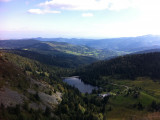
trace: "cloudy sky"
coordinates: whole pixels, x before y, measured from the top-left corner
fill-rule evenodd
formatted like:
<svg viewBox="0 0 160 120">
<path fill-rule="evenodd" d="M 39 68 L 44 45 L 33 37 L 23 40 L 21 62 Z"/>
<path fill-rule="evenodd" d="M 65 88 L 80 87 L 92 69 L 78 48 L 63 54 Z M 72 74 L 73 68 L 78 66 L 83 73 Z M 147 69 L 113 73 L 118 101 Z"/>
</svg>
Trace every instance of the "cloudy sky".
<svg viewBox="0 0 160 120">
<path fill-rule="evenodd" d="M 70 37 L 85 38 L 97 38 L 120 37 L 137 36 L 141 35 L 150 34 L 154 34 L 159 35 L 160 33 L 160 0 L 0 0 L 0 39 L 17 38 L 42 37 L 65 37 L 72 38 Z"/>
</svg>

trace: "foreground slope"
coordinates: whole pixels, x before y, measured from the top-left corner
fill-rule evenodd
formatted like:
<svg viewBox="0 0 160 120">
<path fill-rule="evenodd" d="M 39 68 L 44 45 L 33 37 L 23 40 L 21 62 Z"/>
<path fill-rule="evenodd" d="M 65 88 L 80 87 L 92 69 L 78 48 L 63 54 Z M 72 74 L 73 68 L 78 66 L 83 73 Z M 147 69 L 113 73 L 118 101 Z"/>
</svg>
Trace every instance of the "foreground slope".
<svg viewBox="0 0 160 120">
<path fill-rule="evenodd" d="M 10 119 L 15 120 L 38 120 L 36 119 L 45 120 L 92 120 L 94 119 L 98 120 L 102 120 L 106 117 L 102 113 L 106 111 L 103 109 L 105 104 L 104 100 L 95 95 L 94 96 L 86 94 L 86 95 L 80 93 L 77 89 L 66 84 L 62 82 L 61 77 L 67 75 L 68 70 L 50 65 L 45 64 L 41 64 L 41 63 L 35 60 L 30 59 L 11 53 L 0 52 L 0 74 L 1 83 L 0 90 L 0 119 L 6 120 Z M 98 101 L 98 105 L 96 102 L 94 101 Z"/>
<path fill-rule="evenodd" d="M 62 97 L 60 92 L 56 91 L 56 89 L 52 86 L 48 84 L 47 79 L 46 81 L 42 80 L 42 77 L 37 77 L 32 76 L 32 72 L 31 70 L 33 66 L 30 66 L 30 71 L 28 68 L 24 68 L 30 65 L 35 64 L 35 68 L 38 72 L 39 68 L 38 67 L 40 64 L 37 62 L 34 63 L 34 61 L 25 59 L 17 56 L 15 55 L 9 54 L 2 52 L 0 52 L 0 102 L 1 106 L 0 107 L 0 119 L 10 119 L 14 120 L 23 119 L 28 119 L 33 120 L 37 118 L 39 115 L 39 118 L 43 119 L 47 119 L 48 117 L 43 114 L 48 109 L 53 112 L 62 99 L 60 98 Z M 12 62 L 17 62 L 18 63 L 20 61 L 13 61 L 16 59 L 21 61 L 20 63 L 16 65 L 17 64 Z M 54 114 L 51 115 L 55 116 Z M 41 110 L 41 112 L 38 111 Z M 12 59 L 9 58 L 11 57 Z"/>
</svg>

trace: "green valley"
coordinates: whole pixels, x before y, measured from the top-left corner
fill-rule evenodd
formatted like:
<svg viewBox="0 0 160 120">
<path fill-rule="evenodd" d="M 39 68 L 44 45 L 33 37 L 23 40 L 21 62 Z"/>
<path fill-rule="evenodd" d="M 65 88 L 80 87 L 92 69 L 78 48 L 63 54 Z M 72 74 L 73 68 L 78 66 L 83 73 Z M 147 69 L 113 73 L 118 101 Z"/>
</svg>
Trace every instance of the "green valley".
<svg viewBox="0 0 160 120">
<path fill-rule="evenodd" d="M 119 51 L 115 51 L 107 49 L 97 49 L 86 46 L 80 45 L 75 45 L 63 42 L 48 41 L 44 41 L 32 40 L 28 39 L 30 40 L 24 39 L 26 40 L 8 40 L 0 41 L 0 48 L 3 49 L 18 49 L 32 51 L 45 54 L 54 55 L 70 55 L 85 56 L 92 57 L 96 59 L 105 59 L 117 56 L 124 54 L 128 53 L 127 52 Z"/>
<path fill-rule="evenodd" d="M 122 120 L 156 120 L 160 118 L 159 112 L 160 110 L 160 78 L 159 74 L 160 68 L 160 64 L 159 60 L 160 56 L 160 52 L 152 52 L 132 54 L 115 57 L 114 53 L 110 52 L 114 57 L 112 58 L 105 58 L 109 60 L 99 60 L 104 58 L 103 54 L 104 50 L 90 48 L 85 46 L 79 46 L 61 42 L 56 42 L 36 41 L 30 40 L 30 43 L 16 40 L 15 43 L 8 41 L 2 41 L 4 47 L 1 46 L 0 55 L 0 100 L 1 104 L 0 108 L 0 119 L 9 120 L 7 119 L 20 120 L 38 120 L 36 119 L 45 120 Z M 91 94 L 85 93 L 81 93 L 76 86 L 71 86 L 63 82 L 63 77 L 79 76 L 83 83 L 93 85 L 98 88 L 93 90 Z M 95 56 L 100 54 L 101 58 Z M 109 55 L 106 51 L 105 55 Z"/>
</svg>

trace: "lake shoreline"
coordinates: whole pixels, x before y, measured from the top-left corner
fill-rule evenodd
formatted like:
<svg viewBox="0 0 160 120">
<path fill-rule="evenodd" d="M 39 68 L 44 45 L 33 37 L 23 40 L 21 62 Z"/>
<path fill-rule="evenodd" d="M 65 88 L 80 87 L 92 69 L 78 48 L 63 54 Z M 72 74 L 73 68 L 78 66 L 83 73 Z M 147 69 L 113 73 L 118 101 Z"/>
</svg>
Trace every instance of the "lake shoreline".
<svg viewBox="0 0 160 120">
<path fill-rule="evenodd" d="M 97 89 L 99 88 L 96 86 L 90 85 L 92 84 L 87 84 L 80 79 L 79 76 L 72 76 L 70 77 L 61 77 L 63 78 L 63 82 L 67 83 L 67 84 L 76 87 L 74 88 L 78 88 L 79 91 L 83 93 L 92 93 L 92 90 Z"/>
</svg>

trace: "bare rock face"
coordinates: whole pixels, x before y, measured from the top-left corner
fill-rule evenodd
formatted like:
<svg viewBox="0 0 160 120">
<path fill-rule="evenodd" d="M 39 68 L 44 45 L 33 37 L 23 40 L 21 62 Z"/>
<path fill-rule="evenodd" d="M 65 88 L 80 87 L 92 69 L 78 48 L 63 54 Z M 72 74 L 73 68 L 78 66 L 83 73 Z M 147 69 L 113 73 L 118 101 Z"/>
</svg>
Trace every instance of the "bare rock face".
<svg viewBox="0 0 160 120">
<path fill-rule="evenodd" d="M 42 92 L 41 93 L 40 91 L 39 96 L 42 101 L 46 106 L 54 108 L 55 106 L 55 105 L 59 104 L 59 103 L 61 100 L 61 94 L 57 92 L 56 94 L 50 95 L 46 94 Z"/>
<path fill-rule="evenodd" d="M 46 106 L 52 109 L 53 111 L 54 109 L 61 101 L 62 100 L 61 97 L 62 96 L 61 93 L 58 92 L 52 95 L 48 95 L 48 94 L 42 92 L 38 92 L 38 94 L 40 98 L 40 102 L 36 103 L 38 102 L 33 102 L 29 103 L 29 107 L 36 110 L 41 109 L 44 111 L 45 111 L 46 107 Z M 33 94 L 31 93 L 35 94 L 37 92 L 32 90 L 29 90 L 30 93 Z"/>
<path fill-rule="evenodd" d="M 19 68 L 13 64 L 2 58 L 1 55 L 2 54 L 0 51 L 0 105 L 3 104 L 6 108 L 9 107 L 13 107 L 17 105 L 20 105 L 21 107 L 26 103 L 28 104 L 30 108 L 36 109 L 40 109 L 44 110 L 47 108 L 45 107 L 50 107 L 52 110 L 61 102 L 62 98 L 62 96 L 60 92 L 56 92 L 53 86 L 52 86 L 43 80 L 36 80 L 29 77 L 31 76 L 28 76 Z"/>
<path fill-rule="evenodd" d="M 45 110 L 46 106 L 52 109 L 54 109 L 62 100 L 62 93 L 58 92 L 55 93 L 54 90 L 54 88 L 50 85 L 47 83 L 43 81 L 36 81 L 32 79 L 31 81 L 31 85 L 29 89 L 27 89 L 28 93 L 33 94 L 33 95 L 37 93 L 38 93 L 39 98 L 40 96 L 40 102 L 38 103 L 32 102 L 28 105 L 32 108 L 35 109 L 40 109 Z M 33 88 L 34 85 L 37 85 L 38 87 L 38 91 L 36 92 Z M 50 95 L 45 92 L 47 91 L 51 91 L 51 94 Z"/>
<path fill-rule="evenodd" d="M 62 94 L 60 92 L 56 92 L 55 94 L 54 89 L 54 88 L 47 83 L 46 83 L 42 81 L 39 81 L 31 80 L 35 82 L 33 84 L 31 81 L 31 86 L 35 84 L 36 84 L 40 87 L 39 88 L 37 93 L 32 87 L 28 89 L 27 88 L 27 93 L 31 94 L 35 95 L 34 94 L 38 93 L 39 98 L 40 96 L 40 101 L 38 102 L 30 101 L 28 97 L 29 96 L 26 96 L 22 93 L 20 93 L 14 90 L 10 89 L 10 87 L 6 86 L 1 87 L 0 90 L 0 104 L 2 104 L 6 107 L 10 107 L 10 106 L 12 107 L 18 105 L 18 104 L 23 105 L 24 101 L 28 101 L 29 103 L 29 107 L 35 109 L 35 110 L 40 109 L 45 110 L 46 106 L 51 107 L 49 108 L 53 109 L 60 103 L 62 99 L 61 100 Z M 50 95 L 45 93 L 45 91 L 46 91 L 48 90 L 52 91 L 52 94 Z"/>
<path fill-rule="evenodd" d="M 14 106 L 18 104 L 23 104 L 23 101 L 26 97 L 25 96 L 21 94 L 16 91 L 10 89 L 6 87 L 4 87 L 0 89 L 0 105 L 2 103 L 5 107 L 12 106 Z"/>
</svg>

